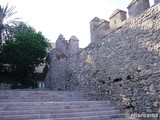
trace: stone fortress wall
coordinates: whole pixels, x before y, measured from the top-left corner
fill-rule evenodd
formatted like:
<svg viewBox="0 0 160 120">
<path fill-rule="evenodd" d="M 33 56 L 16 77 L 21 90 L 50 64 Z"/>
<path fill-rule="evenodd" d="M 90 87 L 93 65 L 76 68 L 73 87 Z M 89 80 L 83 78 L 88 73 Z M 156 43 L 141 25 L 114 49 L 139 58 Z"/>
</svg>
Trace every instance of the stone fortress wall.
<svg viewBox="0 0 160 120">
<path fill-rule="evenodd" d="M 109 21 L 107 21 L 103 19 L 100 19 L 96 17 L 91 20 L 90 25 L 91 38 L 91 42 L 95 42 L 95 41 L 103 39 L 107 34 L 115 29 L 116 29 L 123 25 L 127 19 L 126 12 L 127 14 L 127 12 L 119 9 L 116 9 L 112 14 L 109 19 L 111 20 Z M 128 5 L 127 10 L 128 8 L 128 12 L 130 18 L 132 17 L 136 17 L 138 15 L 142 13 L 147 9 L 151 6 L 150 5 L 149 0 L 132 0 L 132 2 Z M 155 0 L 155 4 L 158 4 L 156 3 L 160 2 Z"/>
<path fill-rule="evenodd" d="M 130 18 L 126 19 L 126 12 L 118 9 L 114 11 L 114 12 L 110 18 L 110 22 L 105 20 L 101 20 L 96 17 L 90 22 L 91 30 L 91 42 L 89 46 L 72 55 L 68 57 L 61 57 L 61 59 L 57 59 L 57 55 L 60 51 L 52 50 L 50 54 L 50 66 L 49 71 L 46 78 L 46 85 L 50 88 L 54 90 L 78 90 L 82 92 L 86 97 L 90 99 L 101 100 L 110 100 L 116 105 L 123 111 L 127 113 L 151 113 L 160 114 L 160 21 L 160 0 L 155 0 L 155 5 L 149 7 L 149 0 L 133 0 L 128 8 Z M 153 120 L 149 117 L 148 120 Z M 147 118 L 143 119 L 147 120 Z"/>
<path fill-rule="evenodd" d="M 49 63 L 49 70 L 45 80 L 46 82 L 46 87 L 50 88 L 54 88 L 54 90 L 63 90 L 67 89 L 66 87 L 68 83 L 66 82 L 66 78 L 60 77 L 62 76 L 66 73 L 65 72 L 63 68 L 63 65 L 65 68 L 67 58 L 75 54 L 80 51 L 81 48 L 79 48 L 79 41 L 77 37 L 73 35 L 69 40 L 66 40 L 61 33 L 56 41 L 55 46 L 51 51 L 50 50 L 49 57 L 48 56 L 47 60 Z M 77 87 L 76 85 L 75 87 Z"/>
<path fill-rule="evenodd" d="M 69 40 L 68 42 L 64 37 L 62 37 L 64 36 L 60 34 L 57 40 L 56 41 L 56 49 L 63 53 L 67 56 L 77 53 L 79 50 L 79 41 L 77 37 L 76 36 L 72 36 Z"/>
</svg>

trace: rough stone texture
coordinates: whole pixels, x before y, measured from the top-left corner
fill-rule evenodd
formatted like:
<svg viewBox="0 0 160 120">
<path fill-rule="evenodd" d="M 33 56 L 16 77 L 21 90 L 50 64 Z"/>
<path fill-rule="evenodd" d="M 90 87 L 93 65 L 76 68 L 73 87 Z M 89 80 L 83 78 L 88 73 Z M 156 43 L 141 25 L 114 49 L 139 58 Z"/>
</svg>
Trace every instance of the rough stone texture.
<svg viewBox="0 0 160 120">
<path fill-rule="evenodd" d="M 160 3 L 160 0 L 154 0 L 154 4 L 156 4 Z"/>
<path fill-rule="evenodd" d="M 79 41 L 77 37 L 76 36 L 72 36 L 69 41 L 68 46 L 69 48 L 69 52 L 70 54 L 74 54 L 78 52 L 79 50 Z"/>
<path fill-rule="evenodd" d="M 64 73 L 60 72 L 63 71 L 63 68 L 61 68 L 64 63 L 65 66 L 65 62 L 67 61 L 65 61 L 67 56 L 62 52 L 56 48 L 54 48 L 54 50 L 53 48 L 49 54 L 49 56 L 48 60 L 50 64 L 51 62 L 49 69 L 49 71 L 47 75 L 45 80 L 45 84 L 47 88 L 52 88 L 52 87 L 56 90 L 61 90 L 60 88 L 63 88 L 61 87 L 59 88 L 59 84 L 63 84 L 65 85 L 62 81 L 58 80 L 62 78 L 58 76 L 60 76 Z M 60 65 L 59 67 L 59 63 L 61 63 Z M 53 80 L 53 76 L 54 74 L 54 78 Z M 54 87 L 57 86 L 57 88 Z"/>
<path fill-rule="evenodd" d="M 52 89 L 69 90 L 78 90 L 82 92 L 85 96 L 93 100 L 110 100 L 122 110 L 128 113 L 160 113 L 160 48 L 160 4 L 158 4 L 148 9 L 142 14 L 136 17 L 127 19 L 124 24 L 124 25 L 115 30 L 109 32 L 105 38 L 101 40 L 92 43 L 87 47 L 76 54 L 63 60 L 59 60 L 54 57 L 54 51 L 51 52 L 52 56 L 50 66 L 51 64 L 50 70 L 46 79 L 51 82 L 48 83 Z M 153 120 L 149 117 L 148 120 Z M 158 120 L 158 118 L 153 119 Z M 147 120 L 147 118 L 143 119 Z"/>
<path fill-rule="evenodd" d="M 60 34 L 57 40 L 56 41 L 56 48 L 60 51 L 64 53 L 66 56 L 68 53 L 68 44 L 67 40 L 64 39 L 66 38 L 62 37 L 64 36 Z"/>
<path fill-rule="evenodd" d="M 91 20 L 90 25 L 91 40 L 91 44 L 92 43 L 99 40 L 103 39 L 106 35 L 107 31 L 110 29 L 109 24 L 109 22 L 105 20 L 101 19 L 101 20 L 97 17 L 95 17 L 95 18 Z"/>
<path fill-rule="evenodd" d="M 76 91 L 59 91 L 37 90 L 1 90 L 0 95 L 0 120 L 139 120 L 137 119 L 130 119 L 114 107 L 110 102 L 111 101 L 89 101 L 85 99 L 84 98 L 80 92 Z"/>
<path fill-rule="evenodd" d="M 126 21 L 127 16 L 126 18 L 126 12 L 122 10 L 118 9 L 116 9 L 113 13 L 110 18 L 110 27 L 111 29 L 115 29 L 119 27 L 120 25 L 121 27 L 121 23 L 122 24 L 125 19 Z"/>
<path fill-rule="evenodd" d="M 56 41 L 56 48 L 55 46 L 56 50 L 57 50 L 62 53 L 66 56 L 72 55 L 78 52 L 80 48 L 79 47 L 79 39 L 75 36 L 73 35 L 69 40 L 68 42 L 64 37 L 62 37 L 64 36 L 60 34 L 57 40 Z"/>
<path fill-rule="evenodd" d="M 146 9 L 150 7 L 149 0 L 132 0 L 132 1 L 127 8 L 128 8 L 129 17 L 130 16 L 134 17 L 140 14 L 146 10 Z"/>
</svg>

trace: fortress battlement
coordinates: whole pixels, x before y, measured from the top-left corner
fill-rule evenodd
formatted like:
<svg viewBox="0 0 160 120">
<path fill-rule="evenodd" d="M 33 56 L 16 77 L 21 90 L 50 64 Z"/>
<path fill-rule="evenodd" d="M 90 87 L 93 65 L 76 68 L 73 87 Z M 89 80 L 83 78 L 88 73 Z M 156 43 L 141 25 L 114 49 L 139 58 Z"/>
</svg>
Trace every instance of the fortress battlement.
<svg viewBox="0 0 160 120">
<path fill-rule="evenodd" d="M 109 19 L 111 21 L 109 21 L 102 19 L 101 19 L 97 17 L 93 18 L 90 23 L 90 29 L 91 39 L 91 43 L 95 42 L 95 41 L 103 39 L 108 33 L 116 29 L 117 29 L 123 25 L 124 25 L 124 24 L 127 19 L 126 13 L 128 12 L 119 9 L 116 9 L 111 15 Z M 145 11 L 146 9 L 150 8 L 150 4 L 149 0 L 132 0 L 132 2 L 128 5 L 127 10 L 128 8 L 128 11 L 129 18 L 135 17 L 139 15 Z M 154 0 L 154 5 L 159 3 L 160 1 L 160 0 Z"/>
<path fill-rule="evenodd" d="M 146 114 L 155 113 L 160 114 L 160 21 L 160 0 L 155 0 L 155 5 L 149 7 L 149 0 L 134 0 L 128 5 L 128 9 L 129 19 L 126 18 L 126 12 L 122 10 L 116 9 L 111 16 L 109 21 L 104 20 L 97 17 L 91 20 L 90 24 L 91 34 L 91 43 L 85 48 L 78 52 L 78 41 L 75 36 L 71 37 L 68 42 L 61 34 L 58 38 L 56 44 L 56 48 L 50 52 L 49 56 L 51 59 L 49 65 L 49 70 L 45 80 L 46 84 L 46 87 L 50 88 L 54 90 L 77 90 L 81 92 L 88 98 L 92 100 L 110 100 L 115 105 L 119 106 L 119 109 L 127 114 L 132 114 L 137 113 L 141 114 L 145 113 Z M 142 118 L 142 120 L 159 120 L 159 118 L 152 118 Z M 66 53 L 69 56 L 65 56 Z"/>
<path fill-rule="evenodd" d="M 60 52 L 64 54 L 66 56 L 72 55 L 78 52 L 79 50 L 79 39 L 75 36 L 74 35 L 68 40 L 65 39 L 61 33 L 56 41 L 56 44 L 55 49 L 56 49 Z"/>
</svg>

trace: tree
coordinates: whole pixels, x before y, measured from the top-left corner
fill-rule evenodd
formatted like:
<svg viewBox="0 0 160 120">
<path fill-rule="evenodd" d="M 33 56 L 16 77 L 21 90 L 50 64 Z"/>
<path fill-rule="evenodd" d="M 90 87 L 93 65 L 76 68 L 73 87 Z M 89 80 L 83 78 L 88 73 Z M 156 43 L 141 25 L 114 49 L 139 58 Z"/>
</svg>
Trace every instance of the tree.
<svg viewBox="0 0 160 120">
<path fill-rule="evenodd" d="M 11 20 L 7 20 L 17 12 L 14 12 L 15 7 L 13 6 L 9 8 L 8 5 L 7 3 L 7 5 L 3 7 L 0 5 L 0 44 L 2 44 L 3 38 L 7 37 L 8 38 L 10 34 L 8 33 L 10 33 L 12 29 L 12 25 L 16 24 L 16 20 L 19 18 L 16 18 Z"/>
<path fill-rule="evenodd" d="M 48 45 L 47 39 L 43 36 L 41 32 L 37 32 L 30 26 L 22 22 L 13 28 L 13 37 L 9 40 L 6 41 L 2 46 L 2 50 L 3 64 L 10 64 L 12 67 L 12 72 L 14 72 L 19 76 L 20 76 L 22 80 L 23 78 L 26 79 L 29 74 L 34 72 L 36 66 L 42 62 L 44 57 L 45 57 L 47 45 Z"/>
</svg>

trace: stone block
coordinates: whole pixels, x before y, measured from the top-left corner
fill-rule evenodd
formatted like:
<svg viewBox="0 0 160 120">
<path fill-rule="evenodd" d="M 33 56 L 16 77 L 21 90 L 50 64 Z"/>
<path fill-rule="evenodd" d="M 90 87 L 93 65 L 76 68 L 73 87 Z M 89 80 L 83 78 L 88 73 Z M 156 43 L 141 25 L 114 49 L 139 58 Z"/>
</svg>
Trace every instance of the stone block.
<svg viewBox="0 0 160 120">
<path fill-rule="evenodd" d="M 98 41 L 102 39 L 103 39 L 106 34 L 106 33 L 109 29 L 109 22 L 105 20 L 101 19 L 100 19 L 97 17 L 96 17 L 92 19 L 90 23 L 90 27 L 91 39 L 91 43 L 96 42 L 94 41 Z"/>
<path fill-rule="evenodd" d="M 111 29 L 115 29 L 121 26 L 124 20 L 126 20 L 127 16 L 126 18 L 126 12 L 122 10 L 118 9 L 116 9 L 112 14 L 110 18 L 110 27 Z"/>
<path fill-rule="evenodd" d="M 129 16 L 134 17 L 142 13 L 147 9 L 151 6 L 150 5 L 149 0 L 132 0 L 132 1 L 127 8 L 128 8 L 128 10 Z"/>
<path fill-rule="evenodd" d="M 154 4 L 156 4 L 160 3 L 160 0 L 154 0 Z"/>
<path fill-rule="evenodd" d="M 156 112 L 159 106 L 152 107 L 154 102 L 160 100 L 160 96 L 158 92 L 160 87 L 159 86 L 160 81 L 159 70 L 160 63 L 159 60 L 159 51 L 157 46 L 157 49 L 153 49 L 156 44 L 159 43 L 160 34 L 159 33 L 158 24 L 160 20 L 160 3 L 150 8 L 143 12 L 148 0 L 134 0 L 130 6 L 129 10 L 134 10 L 136 12 L 130 14 L 137 17 L 130 17 L 122 26 L 117 29 L 108 32 L 106 36 L 100 42 L 102 35 L 99 36 L 99 32 L 104 29 L 103 22 L 98 18 L 93 19 L 91 22 L 91 35 L 93 43 L 73 56 L 69 56 L 66 60 L 62 61 L 53 60 L 51 64 L 53 67 L 49 70 L 51 73 L 51 77 L 49 81 L 52 83 L 51 86 L 54 90 L 60 89 L 61 90 L 68 90 L 69 87 L 71 91 L 72 90 L 80 90 L 89 99 L 96 99 L 94 100 L 103 99 L 105 100 L 110 99 L 114 104 L 121 103 L 127 106 L 123 109 L 129 109 L 136 108 L 134 112 L 141 113 L 146 112 L 147 110 L 146 106 L 152 108 L 150 109 Z M 112 19 L 117 15 L 123 15 L 116 12 L 110 17 Z M 124 19 L 118 16 L 122 23 Z M 97 69 L 98 71 L 97 73 L 93 74 Z M 141 15 L 137 16 L 141 11 Z M 67 72 L 72 74 L 64 74 Z M 140 12 L 138 11 L 141 6 Z M 134 77 L 130 76 L 133 75 Z M 115 79 L 120 78 L 122 79 Z"/>
<path fill-rule="evenodd" d="M 68 44 L 69 54 L 69 55 L 77 53 L 79 50 L 79 40 L 76 36 L 72 36 L 69 40 Z"/>
</svg>

